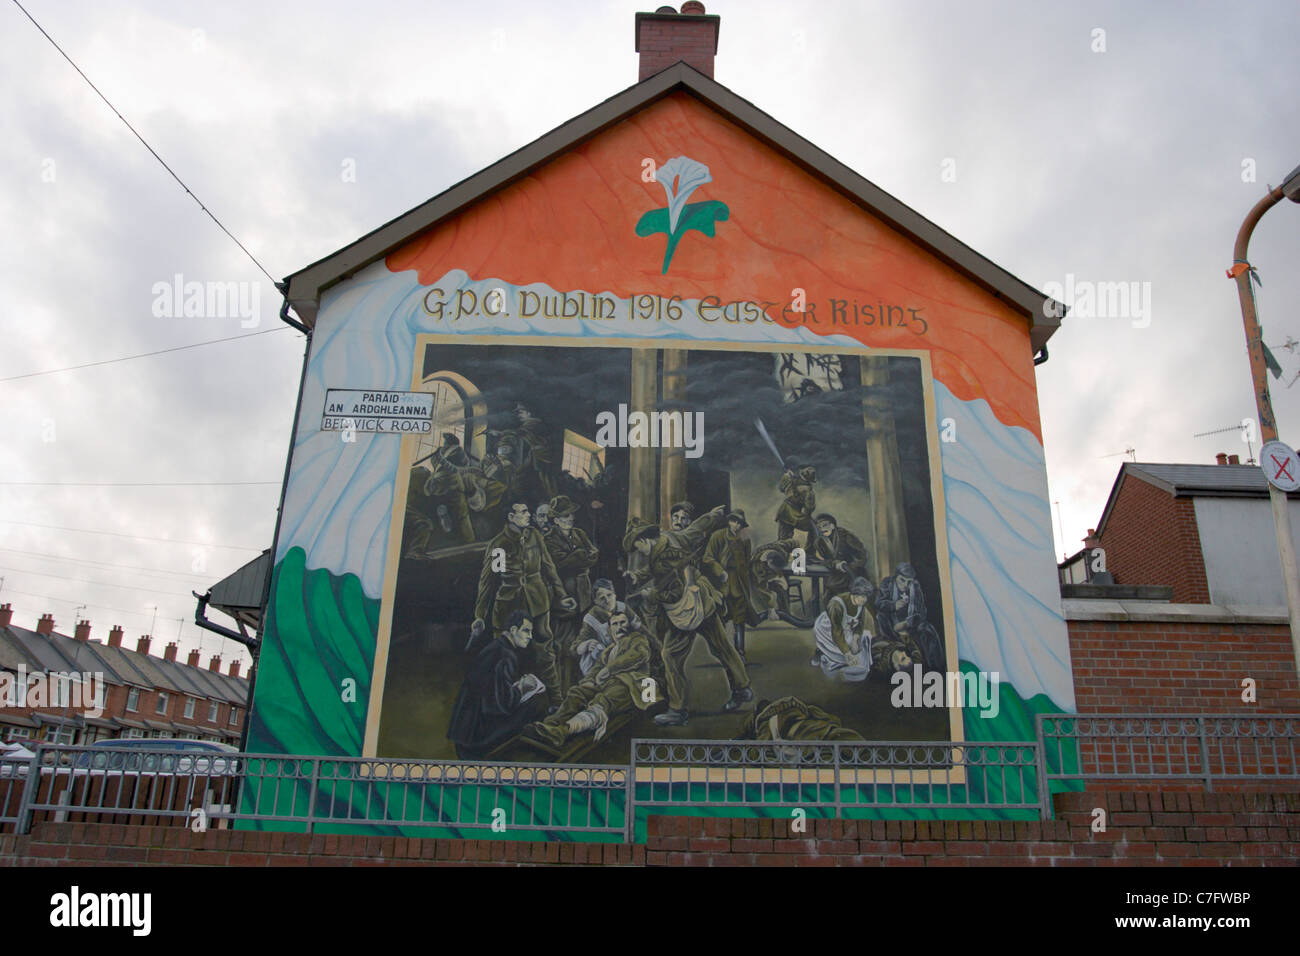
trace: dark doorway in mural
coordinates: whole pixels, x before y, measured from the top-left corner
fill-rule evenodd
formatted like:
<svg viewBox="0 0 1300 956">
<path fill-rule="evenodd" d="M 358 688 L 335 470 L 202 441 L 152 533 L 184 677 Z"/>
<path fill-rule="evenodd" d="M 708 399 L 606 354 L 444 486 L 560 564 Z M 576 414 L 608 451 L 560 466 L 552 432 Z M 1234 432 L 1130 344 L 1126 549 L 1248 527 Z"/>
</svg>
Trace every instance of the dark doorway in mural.
<svg viewBox="0 0 1300 956">
<path fill-rule="evenodd" d="M 897 669 L 946 670 L 954 659 L 944 612 L 947 574 L 936 548 L 933 459 L 927 371 L 916 356 L 811 350 L 778 352 L 728 347 L 646 348 L 462 344 L 440 339 L 422 346 L 421 381 L 436 396 L 433 434 L 410 442 L 408 496 L 396 505 L 403 520 L 377 740 L 378 756 L 623 763 L 633 737 L 944 740 L 953 736 L 948 710 L 891 707 L 890 678 Z"/>
</svg>

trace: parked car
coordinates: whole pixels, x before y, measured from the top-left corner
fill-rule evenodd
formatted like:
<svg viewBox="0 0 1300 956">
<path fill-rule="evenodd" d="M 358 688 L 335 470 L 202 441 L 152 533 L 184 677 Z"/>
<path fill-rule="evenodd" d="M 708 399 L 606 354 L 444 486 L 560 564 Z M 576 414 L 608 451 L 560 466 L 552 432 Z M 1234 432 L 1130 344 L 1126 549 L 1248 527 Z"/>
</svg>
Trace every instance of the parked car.
<svg viewBox="0 0 1300 956">
<path fill-rule="evenodd" d="M 238 748 L 225 743 L 177 738 L 119 738 L 98 741 L 74 755 L 71 763 L 78 770 L 91 772 L 102 771 L 159 774 L 178 774 L 202 776 L 232 775 L 238 772 L 238 761 L 229 755 L 239 754 Z"/>
</svg>

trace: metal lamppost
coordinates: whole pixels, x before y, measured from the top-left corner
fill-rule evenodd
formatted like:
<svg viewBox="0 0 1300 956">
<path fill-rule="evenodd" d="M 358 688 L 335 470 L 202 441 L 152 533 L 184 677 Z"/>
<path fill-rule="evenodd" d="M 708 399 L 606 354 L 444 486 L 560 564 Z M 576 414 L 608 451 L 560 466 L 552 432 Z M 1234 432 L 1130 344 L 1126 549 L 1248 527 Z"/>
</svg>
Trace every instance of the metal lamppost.
<svg viewBox="0 0 1300 956">
<path fill-rule="evenodd" d="M 1286 178 L 1282 185 L 1272 189 L 1250 211 L 1241 225 L 1234 247 L 1234 264 L 1227 274 L 1236 280 L 1245 330 L 1261 435 L 1264 442 L 1278 441 L 1278 434 L 1270 397 L 1262 335 L 1255 308 L 1251 270 L 1247 256 L 1248 244 L 1255 227 L 1265 213 L 1284 198 L 1300 204 L 1300 167 L 1296 167 Z M 1269 485 L 1279 556 L 1289 612 L 1291 636 L 1297 670 L 1300 671 L 1300 578 L 1292 535 L 1286 494 L 1271 479 Z M 1261 466 L 1268 476 L 1265 454 L 1260 455 Z"/>
</svg>

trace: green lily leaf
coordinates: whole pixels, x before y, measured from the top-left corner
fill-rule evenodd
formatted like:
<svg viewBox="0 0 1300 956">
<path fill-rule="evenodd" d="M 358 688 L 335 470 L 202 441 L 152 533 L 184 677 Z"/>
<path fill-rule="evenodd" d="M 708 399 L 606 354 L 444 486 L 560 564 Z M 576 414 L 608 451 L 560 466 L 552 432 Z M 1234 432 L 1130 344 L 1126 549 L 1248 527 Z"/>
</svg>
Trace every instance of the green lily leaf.
<svg viewBox="0 0 1300 956">
<path fill-rule="evenodd" d="M 645 237 L 659 233 L 669 235 L 662 272 L 666 274 L 678 243 L 687 231 L 694 229 L 710 237 L 716 235 L 716 222 L 729 220 L 729 210 L 725 203 L 714 200 L 697 203 L 691 203 L 683 207 L 676 232 L 669 232 L 669 209 L 662 208 L 646 212 L 637 223 L 635 231 L 638 236 Z"/>
</svg>

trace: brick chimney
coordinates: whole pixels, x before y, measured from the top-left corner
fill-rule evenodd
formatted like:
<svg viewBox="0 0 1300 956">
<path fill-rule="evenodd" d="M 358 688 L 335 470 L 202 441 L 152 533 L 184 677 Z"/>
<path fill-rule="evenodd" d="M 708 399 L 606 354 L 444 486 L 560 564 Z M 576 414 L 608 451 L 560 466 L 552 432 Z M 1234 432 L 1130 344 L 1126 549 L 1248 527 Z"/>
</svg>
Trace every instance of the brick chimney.
<svg viewBox="0 0 1300 956">
<path fill-rule="evenodd" d="M 1218 453 L 1216 456 L 1216 461 L 1218 465 L 1224 465 L 1228 464 L 1228 457 L 1226 453 Z"/>
<path fill-rule="evenodd" d="M 54 626 L 54 620 L 51 614 L 45 613 L 38 621 L 36 630 L 37 634 L 48 635 L 52 634 Z"/>
<path fill-rule="evenodd" d="M 176 661 L 178 647 L 177 642 L 170 642 L 165 646 L 164 653 L 164 659 L 170 661 Z"/>
<path fill-rule="evenodd" d="M 8 627 L 11 622 L 13 613 L 11 604 L 7 603 L 0 605 L 0 627 Z"/>
<path fill-rule="evenodd" d="M 1083 542 L 1088 550 L 1092 550 L 1100 546 L 1100 539 L 1097 537 L 1095 529 L 1089 528 L 1087 534 L 1083 540 Z"/>
<path fill-rule="evenodd" d="M 115 625 L 109 630 L 108 646 L 113 647 L 121 647 L 124 634 L 122 627 L 119 625 Z"/>
<path fill-rule="evenodd" d="M 219 673 L 220 669 L 221 659 L 220 655 L 215 655 L 210 659 L 209 666 L 210 671 Z"/>
<path fill-rule="evenodd" d="M 237 659 L 230 662 L 228 673 L 232 678 L 237 678 L 240 676 L 241 662 Z"/>
<path fill-rule="evenodd" d="M 1239 465 L 1240 463 L 1239 454 L 1233 454 L 1228 456 L 1228 464 L 1233 465 Z"/>
<path fill-rule="evenodd" d="M 143 635 L 138 640 L 136 649 L 138 654 L 149 655 L 151 644 L 151 635 Z"/>
<path fill-rule="evenodd" d="M 637 13 L 635 18 L 636 34 L 636 51 L 640 53 L 638 82 L 682 61 L 712 79 L 714 75 L 714 60 L 717 50 L 721 19 L 716 15 L 707 15 L 703 3 L 690 0 L 682 4 L 681 13 L 676 12 L 672 6 L 661 6 L 653 13 Z"/>
<path fill-rule="evenodd" d="M 200 666 L 200 652 L 197 648 L 189 652 L 187 663 L 188 666 L 196 668 Z"/>
<path fill-rule="evenodd" d="M 91 623 L 87 620 L 81 620 L 76 622 L 74 633 L 75 639 L 79 641 L 89 641 L 91 627 Z"/>
</svg>

